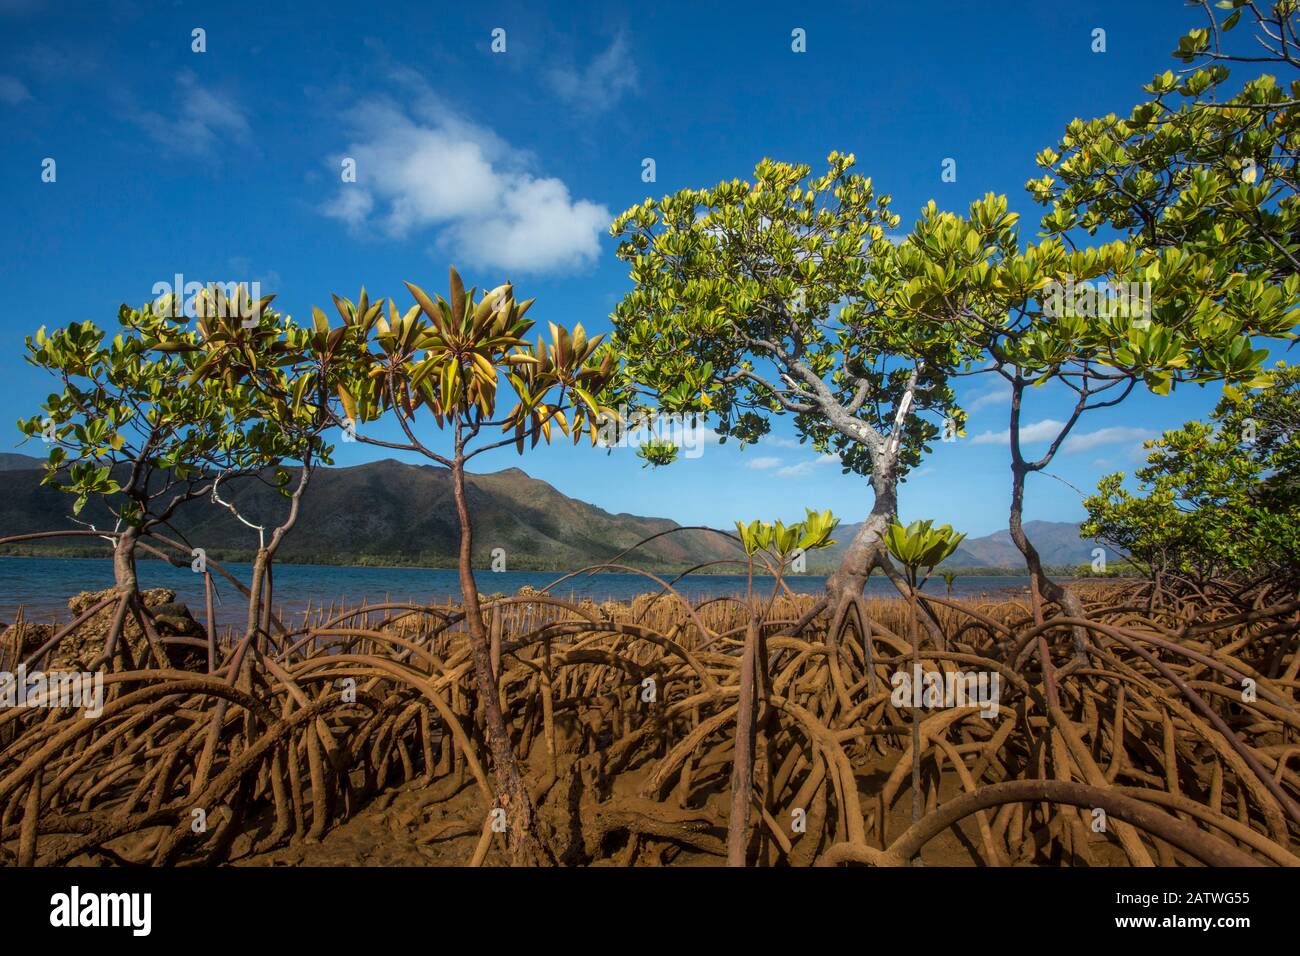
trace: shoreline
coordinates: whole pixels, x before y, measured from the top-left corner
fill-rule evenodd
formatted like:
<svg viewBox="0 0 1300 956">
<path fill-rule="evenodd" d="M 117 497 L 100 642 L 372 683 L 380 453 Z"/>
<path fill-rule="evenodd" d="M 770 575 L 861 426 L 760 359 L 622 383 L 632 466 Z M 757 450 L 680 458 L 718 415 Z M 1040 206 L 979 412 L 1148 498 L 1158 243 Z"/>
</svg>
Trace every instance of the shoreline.
<svg viewBox="0 0 1300 956">
<path fill-rule="evenodd" d="M 298 558 L 292 560 L 284 559 L 275 561 L 276 568 L 290 567 L 416 571 L 423 570 L 456 573 L 455 564 L 437 565 L 410 563 L 381 563 L 334 561 L 309 561 Z M 0 551 L 0 559 L 34 559 L 112 562 L 112 556 L 77 552 L 67 553 L 30 550 Z M 956 579 L 986 577 L 1012 577 L 1029 579 L 1025 568 L 985 566 L 958 569 L 939 566 L 928 580 L 941 581 L 938 570 L 953 570 Z M 1141 576 L 1136 574 L 1118 574 L 1094 577 L 1080 577 L 1074 569 L 1069 573 L 1047 567 L 1045 571 L 1059 583 L 1133 580 Z M 583 568 L 538 567 L 512 567 L 501 573 L 552 574 L 562 576 L 583 572 Z M 220 553 L 209 552 L 208 557 L 222 564 L 252 564 L 253 555 L 240 552 L 233 556 L 224 556 Z M 691 572 L 691 577 L 703 578 L 747 577 L 743 570 L 731 571 L 700 570 Z M 636 569 L 660 575 L 681 573 L 690 570 L 687 566 L 649 565 Z M 787 580 L 825 578 L 834 572 L 833 566 L 785 576 Z M 171 563 L 155 556 L 142 553 L 137 558 L 138 563 Z M 772 580 L 772 575 L 755 572 L 754 579 Z M 475 573 L 499 573 L 485 567 L 475 569 Z M 594 574 L 615 574 L 627 572 L 598 572 Z"/>
</svg>

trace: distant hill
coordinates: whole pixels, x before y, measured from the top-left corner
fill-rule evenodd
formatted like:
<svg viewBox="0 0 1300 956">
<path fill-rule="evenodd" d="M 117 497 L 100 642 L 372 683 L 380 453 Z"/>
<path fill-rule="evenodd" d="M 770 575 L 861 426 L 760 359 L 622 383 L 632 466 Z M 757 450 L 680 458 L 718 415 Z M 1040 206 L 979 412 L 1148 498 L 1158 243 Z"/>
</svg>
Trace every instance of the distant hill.
<svg viewBox="0 0 1300 956">
<path fill-rule="evenodd" d="M 1079 522 L 1025 521 L 1025 532 L 1038 550 L 1045 566 L 1073 565 L 1092 561 L 1092 549 L 1099 543 L 1079 538 Z M 952 568 L 999 568 L 1023 570 L 1025 560 L 1012 541 L 1008 529 L 985 536 L 965 539 L 944 566 Z M 858 523 L 838 526 L 834 535 L 837 544 L 816 556 L 816 561 L 810 560 L 810 568 L 815 565 L 818 569 L 832 568 L 838 564 L 844 551 L 857 533 Z M 1112 557 L 1114 549 L 1107 549 Z"/>
<path fill-rule="evenodd" d="M 1079 532 L 1080 525 L 1076 522 L 1026 521 L 1024 525 L 1025 533 L 1038 551 L 1045 565 L 1055 566 L 1091 563 L 1093 550 L 1101 544 L 1097 541 L 1081 538 Z M 983 566 L 998 567 L 1023 566 L 1023 557 L 1011 539 L 1009 530 L 1002 530 L 987 536 L 963 541 L 950 562 L 955 566 Z M 1115 558 L 1114 549 L 1107 548 L 1110 559 Z"/>
<path fill-rule="evenodd" d="M 346 468 L 320 468 L 313 476 L 298 523 L 280 551 L 281 561 L 312 563 L 453 566 L 459 537 L 449 472 L 440 466 L 408 464 L 389 459 Z M 614 559 L 620 552 L 647 537 L 679 526 L 669 519 L 610 513 L 566 495 L 517 468 L 467 476 L 470 509 L 474 519 L 476 566 L 488 566 L 493 548 L 505 548 L 507 568 L 514 570 L 569 570 Z M 71 496 L 40 486 L 42 459 L 0 452 L 0 535 L 81 527 L 70 519 Z M 255 533 L 237 522 L 228 511 L 205 501 L 196 501 L 181 511 L 175 527 L 196 546 L 202 546 L 217 559 L 249 557 L 256 546 Z M 691 530 L 662 536 L 620 562 L 646 568 L 682 569 L 711 561 L 735 559 L 738 551 L 723 538 L 710 532 Z M 1089 562 L 1095 542 L 1079 539 L 1077 522 L 1028 521 L 1024 528 L 1049 567 Z M 966 539 L 947 563 L 948 567 L 1023 569 L 1023 559 L 1005 530 L 983 537 Z M 247 482 L 223 494 L 247 515 L 274 525 L 286 511 L 287 501 L 262 482 Z M 836 546 L 809 556 L 809 572 L 832 571 L 859 527 L 848 523 L 836 529 Z M 104 553 L 82 539 L 65 539 L 41 548 L 70 553 Z M 92 503 L 80 517 L 102 528 L 110 526 L 109 516 Z"/>
<path fill-rule="evenodd" d="M 45 459 L 12 453 L 0 453 L 0 471 L 19 470 L 38 468 L 42 467 Z"/>
<path fill-rule="evenodd" d="M 453 566 L 459 538 L 449 471 L 439 466 L 406 464 L 391 459 L 345 468 L 320 468 L 311 478 L 297 525 L 286 538 L 279 557 L 288 562 Z M 498 472 L 467 475 L 467 490 L 475 531 L 475 564 L 486 567 L 495 548 L 504 548 L 508 570 L 569 570 L 612 559 L 642 539 L 678 527 L 672 520 L 611 513 L 567 496 L 515 467 Z M 33 531 L 78 528 L 70 516 L 71 496 L 40 486 L 40 460 L 7 454 L 0 498 L 0 536 Z M 237 522 L 228 511 L 203 499 L 180 510 L 174 526 L 195 546 L 203 547 L 217 559 L 249 556 L 256 547 L 256 533 Z M 708 532 L 691 530 L 660 537 L 620 563 L 663 568 L 683 568 L 736 555 L 738 551 L 724 539 Z M 237 504 L 245 515 L 274 526 L 287 511 L 287 500 L 262 482 L 246 481 L 223 491 L 223 497 Z M 79 517 L 101 528 L 112 526 L 109 515 L 92 502 Z M 65 552 L 89 550 L 86 540 L 66 539 L 49 546 Z"/>
</svg>

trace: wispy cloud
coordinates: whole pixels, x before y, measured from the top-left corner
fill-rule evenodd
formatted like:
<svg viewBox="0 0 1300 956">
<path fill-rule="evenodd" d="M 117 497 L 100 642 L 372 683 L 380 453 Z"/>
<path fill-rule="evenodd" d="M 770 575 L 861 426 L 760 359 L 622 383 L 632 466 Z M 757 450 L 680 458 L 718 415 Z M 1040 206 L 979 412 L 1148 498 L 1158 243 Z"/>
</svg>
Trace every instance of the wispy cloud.
<svg viewBox="0 0 1300 956">
<path fill-rule="evenodd" d="M 1020 442 L 1025 443 L 1048 440 L 1055 437 L 1065 425 L 1064 422 L 1052 419 L 1046 419 L 1038 422 L 1022 426 L 1020 430 Z M 1000 431 L 986 431 L 974 436 L 971 440 L 972 444 L 1008 444 L 1010 437 L 1010 429 L 1004 429 Z"/>
<path fill-rule="evenodd" d="M 173 115 L 164 115 L 154 111 L 134 110 L 129 117 L 155 139 L 176 151 L 197 155 L 212 154 L 219 143 L 226 137 L 245 144 L 251 137 L 251 127 L 241 107 L 233 97 L 203 86 L 192 71 L 183 71 L 177 75 L 175 92 L 176 109 Z"/>
<path fill-rule="evenodd" d="M 1146 448 L 1143 443 L 1139 443 L 1130 447 L 1126 450 L 1125 455 L 1129 463 L 1137 465 L 1146 465 L 1152 452 L 1151 449 Z"/>
<path fill-rule="evenodd" d="M 31 95 L 23 82 L 17 78 L 9 75 L 0 75 L 0 101 L 7 105 L 16 105 L 27 100 L 31 99 Z"/>
<path fill-rule="evenodd" d="M 103 80 L 103 55 L 90 38 L 81 37 L 75 38 L 64 36 L 55 42 L 36 41 L 26 44 L 9 59 L 9 64 L 17 71 L 46 83 L 53 83 L 71 80 L 82 81 L 92 77 L 102 84 Z"/>
<path fill-rule="evenodd" d="M 1100 429 L 1092 432 L 1070 435 L 1063 444 L 1062 451 L 1068 453 L 1084 452 L 1104 445 L 1117 444 L 1137 444 L 1140 449 L 1140 443 L 1154 434 L 1148 429 L 1137 427 L 1114 426 Z"/>
<path fill-rule="evenodd" d="M 751 459 L 746 462 L 746 468 L 753 470 L 769 470 L 777 467 L 782 464 L 782 459 L 776 457 L 766 456 Z"/>
<path fill-rule="evenodd" d="M 974 412 L 987 407 L 1006 403 L 1011 395 L 1011 389 L 1009 384 L 1001 384 L 963 404 L 967 412 Z"/>
<path fill-rule="evenodd" d="M 1127 426 L 1114 426 L 1095 430 L 1091 432 L 1074 432 L 1062 443 L 1061 452 L 1067 454 L 1079 453 L 1103 446 L 1139 442 L 1153 436 L 1149 429 Z M 1023 444 L 1039 443 L 1055 439 L 1066 423 L 1052 418 L 1022 426 L 1020 430 L 1020 439 Z M 1009 428 L 999 431 L 987 431 L 972 437 L 972 444 L 1005 444 L 1009 442 Z"/>
<path fill-rule="evenodd" d="M 822 465 L 831 464 L 839 464 L 840 460 L 838 455 L 832 453 L 821 455 L 815 458 L 781 468 L 774 474 L 780 477 L 802 477 L 810 475 Z"/>
<path fill-rule="evenodd" d="M 383 97 L 362 101 L 343 116 L 352 140 L 344 155 L 356 162 L 356 182 L 344 182 L 320 210 L 360 233 L 372 228 L 397 240 L 425 230 L 436 230 L 437 243 L 470 264 L 522 272 L 543 272 L 588 264 L 600 254 L 599 237 L 612 217 L 605 205 L 571 197 L 568 187 L 558 178 L 537 176 L 530 172 L 531 157 L 487 129 L 461 117 L 424 88 L 409 109 Z M 401 77 L 409 85 L 416 83 L 408 70 Z M 332 164 L 337 175 L 341 155 Z"/>
<path fill-rule="evenodd" d="M 783 437 L 774 435 L 767 435 L 760 440 L 760 444 L 770 447 L 785 449 L 797 449 L 805 446 L 796 439 Z"/>
<path fill-rule="evenodd" d="M 608 47 L 582 69 L 569 65 L 551 69 L 547 74 L 548 85 L 560 99 L 584 115 L 593 115 L 604 112 L 614 106 L 624 93 L 636 88 L 637 70 L 624 36 L 620 34 Z"/>
</svg>

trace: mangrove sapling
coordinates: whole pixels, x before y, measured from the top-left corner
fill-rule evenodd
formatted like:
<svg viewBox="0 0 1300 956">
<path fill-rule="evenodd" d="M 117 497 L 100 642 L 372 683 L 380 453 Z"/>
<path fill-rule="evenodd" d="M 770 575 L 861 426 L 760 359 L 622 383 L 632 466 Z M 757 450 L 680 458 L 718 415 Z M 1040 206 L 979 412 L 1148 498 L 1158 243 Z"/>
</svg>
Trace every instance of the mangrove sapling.
<svg viewBox="0 0 1300 956">
<path fill-rule="evenodd" d="M 920 641 L 916 626 L 917 618 L 916 594 L 926 579 L 917 580 L 923 568 L 926 578 L 932 569 L 950 556 L 965 537 L 964 533 L 956 533 L 947 524 L 934 528 L 930 520 L 912 522 L 905 528 L 895 521 L 885 536 L 890 553 L 904 566 L 908 584 L 908 641 L 911 646 L 912 666 L 912 681 L 918 681 L 921 673 Z M 912 756 L 912 821 L 914 825 L 920 821 L 922 812 L 921 767 L 921 739 L 920 728 L 922 713 L 920 707 L 913 707 L 911 724 Z M 919 852 L 912 862 L 920 866 Z M 913 692 L 914 700 L 917 690 L 914 686 Z"/>
<path fill-rule="evenodd" d="M 475 297 L 452 267 L 447 298 L 430 296 L 418 286 L 406 283 L 416 303 L 402 315 L 390 300 L 387 320 L 379 310 L 335 299 L 345 325 L 329 334 L 342 353 L 329 372 L 346 414 L 336 422 L 355 433 L 356 440 L 387 448 L 415 452 L 449 469 L 460 532 L 457 566 L 479 700 L 493 762 L 497 808 L 508 823 L 507 840 L 514 864 L 534 864 L 545 861 L 549 851 L 535 831 L 532 805 L 501 709 L 499 675 L 493 667 L 491 642 L 473 573 L 473 525 L 465 481 L 466 465 L 479 454 L 512 444 L 521 455 L 526 445 L 551 440 L 554 429 L 579 441 L 585 432 L 594 445 L 603 419 L 618 415 L 610 406 L 616 370 L 612 353 L 577 325 L 572 333 L 551 323 L 549 343 L 525 341 L 533 323 L 524 317 L 534 301 L 517 302 L 509 282 Z M 406 440 L 394 442 L 361 433 L 356 427 L 392 412 Z M 416 424 L 430 420 L 437 430 L 450 430 L 451 454 L 435 451 L 415 433 Z M 497 392 L 503 379 L 514 395 L 514 408 L 497 418 Z M 506 438 L 487 437 L 494 430 Z"/>
<path fill-rule="evenodd" d="M 767 648 L 763 625 L 780 591 L 785 570 L 794 555 L 831 546 L 837 543 L 829 537 L 838 523 L 830 511 L 819 513 L 808 510 L 806 520 L 788 527 L 781 522 L 767 523 L 755 521 L 747 525 L 738 522 L 736 527 L 749 562 L 748 620 L 740 667 L 738 705 L 734 743 L 727 845 L 727 866 L 742 867 L 746 865 L 750 814 L 754 797 L 754 766 L 757 735 L 760 723 L 766 726 L 773 711 L 770 706 L 764 707 L 761 721 L 756 715 L 758 700 L 767 700 L 770 690 Z M 765 609 L 758 609 L 752 591 L 753 567 L 756 556 L 774 573 L 775 581 Z M 831 668 L 838 669 L 838 659 L 832 659 Z M 767 799 L 765 791 L 759 799 Z"/>
<path fill-rule="evenodd" d="M 267 308 L 265 299 L 253 319 L 244 319 L 238 303 L 205 300 L 193 333 L 165 337 L 163 348 L 195 354 L 194 383 L 219 383 L 249 411 L 240 429 L 245 465 L 253 480 L 272 484 L 288 501 L 282 516 L 250 516 L 234 497 L 223 495 L 221 475 L 211 482 L 210 499 L 259 536 L 249 588 L 248 609 L 244 639 L 234 661 L 232 675 L 237 674 L 247 645 L 255 644 L 258 633 L 269 642 L 273 612 L 273 566 L 276 553 L 296 523 L 314 468 L 331 463 L 333 450 L 322 434 L 337 421 L 331 403 L 337 401 L 328 388 L 335 351 L 331 346 L 329 324 L 316 319 L 310 329 L 298 325 L 290 317 Z"/>
<path fill-rule="evenodd" d="M 269 642 L 273 615 L 272 570 L 275 553 L 296 522 L 312 471 L 318 461 L 329 462 L 331 450 L 321 435 L 333 423 L 320 364 L 323 360 L 312 332 L 297 325 L 290 317 L 269 309 L 270 295 L 253 304 L 243 285 L 230 297 L 214 287 L 196 298 L 196 321 L 193 328 L 169 324 L 165 317 L 147 316 L 140 326 L 157 352 L 183 356 L 190 371 L 183 388 L 216 392 L 225 404 L 228 419 L 223 428 L 209 434 L 209 441 L 218 441 L 236 451 L 239 466 L 214 475 L 206 489 L 211 500 L 258 534 L 258 547 L 247 592 L 248 602 L 245 632 L 226 668 L 225 683 L 251 693 L 254 677 L 250 659 L 262 653 L 257 635 Z M 265 482 L 265 472 L 272 471 L 274 484 L 289 500 L 286 515 L 274 526 L 268 541 L 265 526 L 249 519 L 222 485 L 231 476 Z M 197 794 L 207 784 L 230 701 L 221 697 L 213 708 L 191 788 Z M 210 667 L 215 666 L 210 577 L 203 557 L 200 561 L 205 577 Z M 321 788 L 316 787 L 313 832 L 321 832 L 332 808 Z M 289 471 L 279 466 L 286 461 L 298 461 L 297 478 L 291 490 Z M 252 734 L 253 716 L 245 710 L 242 719 L 246 732 Z M 314 739 L 308 757 L 317 766 L 319 751 Z M 333 742 L 321 724 L 325 747 Z M 237 802 L 242 814 L 242 790 Z"/>
<path fill-rule="evenodd" d="M 230 389 L 222 382 L 192 380 L 197 364 L 187 349 L 159 349 L 159 331 L 180 334 L 167 321 L 168 301 L 164 300 L 135 310 L 123 305 L 119 311 L 120 332 L 107 342 L 104 332 L 88 321 L 48 332 L 43 328 L 27 341 L 28 361 L 54 375 L 63 387 L 41 406 L 45 413 L 19 423 L 28 438 L 39 436 L 50 445 L 43 484 L 76 496 L 71 509 L 75 517 L 93 500 L 93 515 L 107 514 L 114 527 L 102 531 L 91 524 L 89 533 L 102 535 L 113 543 L 114 580 L 119 599 L 105 643 L 103 660 L 131 653 L 124 643 L 118 651 L 119 636 L 128 613 L 138 620 L 157 666 L 168 666 L 167 652 L 157 636 L 139 594 L 136 561 L 139 544 L 156 529 L 167 526 L 180 507 L 209 493 L 218 477 L 246 475 L 253 464 L 241 439 L 242 425 L 251 413 L 246 392 Z"/>
<path fill-rule="evenodd" d="M 952 597 L 954 584 L 957 575 L 955 571 L 950 569 L 942 569 L 938 572 L 945 583 L 946 595 Z"/>
</svg>

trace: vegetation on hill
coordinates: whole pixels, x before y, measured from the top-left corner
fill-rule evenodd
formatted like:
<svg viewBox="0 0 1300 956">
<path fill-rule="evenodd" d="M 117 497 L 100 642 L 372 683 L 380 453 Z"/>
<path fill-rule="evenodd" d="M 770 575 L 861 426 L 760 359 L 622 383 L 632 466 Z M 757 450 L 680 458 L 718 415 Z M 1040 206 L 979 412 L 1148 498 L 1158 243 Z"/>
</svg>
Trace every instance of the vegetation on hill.
<svg viewBox="0 0 1300 956">
<path fill-rule="evenodd" d="M 415 465 L 387 459 L 347 468 L 318 468 L 303 498 L 302 516 L 280 552 L 281 560 L 295 563 L 454 566 L 457 534 L 452 509 L 450 473 L 439 465 Z M 478 568 L 492 567 L 492 550 L 502 548 L 506 570 L 569 570 L 612 558 L 643 539 L 679 527 L 670 520 L 611 513 L 567 496 L 515 467 L 500 471 L 467 475 L 469 506 L 477 527 L 474 560 Z M 7 493 L 0 501 L 0 536 L 71 526 L 67 498 L 40 484 L 36 460 L 30 458 L 28 472 L 14 472 L 5 479 Z M 247 560 L 254 555 L 256 543 L 228 510 L 205 499 L 196 501 L 173 519 L 173 528 L 218 559 Z M 640 567 L 681 570 L 706 561 L 735 557 L 735 547 L 711 532 L 687 530 L 658 537 L 625 559 Z M 267 474 L 262 481 L 234 482 L 223 496 L 251 513 L 282 514 L 288 507 Z M 9 547 L 9 554 L 39 547 L 41 553 L 104 554 L 102 545 L 70 538 Z M 107 511 L 92 502 L 79 517 L 100 527 L 112 527 Z"/>
</svg>

